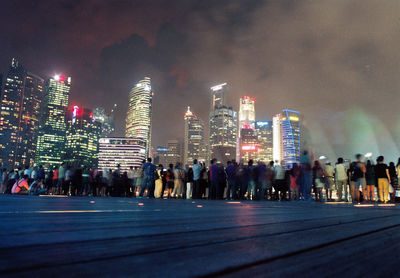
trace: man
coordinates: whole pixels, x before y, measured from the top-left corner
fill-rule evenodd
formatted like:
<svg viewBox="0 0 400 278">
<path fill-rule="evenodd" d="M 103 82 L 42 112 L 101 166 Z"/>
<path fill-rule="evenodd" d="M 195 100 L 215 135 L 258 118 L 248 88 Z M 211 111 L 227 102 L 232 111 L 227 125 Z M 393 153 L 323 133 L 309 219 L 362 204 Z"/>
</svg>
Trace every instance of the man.
<svg viewBox="0 0 400 278">
<path fill-rule="evenodd" d="M 348 202 L 348 194 L 347 179 L 348 181 L 347 171 L 346 167 L 344 163 L 344 159 L 340 157 L 337 162 L 335 166 L 335 179 L 337 190 L 339 201 L 343 201 Z M 344 199 L 343 198 L 343 189 L 345 194 Z"/>
<path fill-rule="evenodd" d="M 333 201 L 332 197 L 332 193 L 334 189 L 334 173 L 335 169 L 334 168 L 331 164 L 330 162 L 326 162 L 325 168 L 326 178 L 325 188 L 326 190 L 326 195 L 327 201 Z"/>
<path fill-rule="evenodd" d="M 134 192 L 135 184 L 135 172 L 132 165 L 131 167 L 130 165 L 130 169 L 129 169 L 127 174 L 130 188 L 129 187 L 130 196 L 132 196 Z"/>
<path fill-rule="evenodd" d="M 14 194 L 26 195 L 28 193 L 29 187 L 28 183 L 29 177 L 28 175 L 23 175 L 23 178 L 16 182 L 15 183 L 12 188 L 11 193 Z"/>
<path fill-rule="evenodd" d="M 193 163 L 193 168 L 192 166 L 193 174 L 193 199 L 199 199 L 201 195 L 200 185 L 200 176 L 202 169 L 202 167 L 198 164 L 198 160 L 194 158 Z"/>
<path fill-rule="evenodd" d="M 266 191 L 268 188 L 268 170 L 269 170 L 263 162 L 259 161 L 257 167 L 256 166 L 257 180 L 257 186 L 256 188 L 257 198 L 255 199 L 260 200 L 265 200 L 265 195 Z"/>
<path fill-rule="evenodd" d="M 216 159 L 212 159 L 210 162 L 209 173 L 210 171 L 210 182 L 209 199 L 216 199 L 217 189 L 218 184 L 219 180 L 218 171 L 218 167 L 216 164 Z"/>
<path fill-rule="evenodd" d="M 234 161 L 228 161 L 227 164 L 226 170 L 228 187 L 227 188 L 226 199 L 229 200 L 235 199 L 237 198 L 236 193 L 236 188 L 235 184 L 236 176 L 236 166 L 234 165 Z"/>
<path fill-rule="evenodd" d="M 146 189 L 147 189 L 147 197 L 150 198 L 154 197 L 154 173 L 156 170 L 156 168 L 154 164 L 152 164 L 152 159 L 149 157 L 143 167 L 143 179 L 142 188 L 140 193 L 139 196 L 142 197 Z"/>
<path fill-rule="evenodd" d="M 252 159 L 251 158 L 248 162 L 248 168 L 247 166 L 249 181 L 248 179 L 247 198 L 250 200 L 252 200 L 256 198 L 256 176 L 257 178 L 256 169 L 254 165 L 253 165 L 254 163 Z"/>
<path fill-rule="evenodd" d="M 366 181 L 365 179 L 366 167 L 362 159 L 363 156 L 360 154 L 355 155 L 357 161 L 352 163 L 350 168 L 351 170 L 351 180 L 353 183 L 353 187 L 352 189 L 353 193 L 352 197 L 353 199 L 353 203 L 358 202 L 356 203 L 360 203 L 360 191 L 359 189 L 361 185 L 363 191 L 364 190 L 366 189 Z"/>
<path fill-rule="evenodd" d="M 65 178 L 65 170 L 66 170 L 64 165 L 66 164 L 64 163 L 62 163 L 59 168 L 58 171 L 58 178 L 57 189 L 57 193 L 55 194 L 61 194 L 61 192 L 64 188 Z"/>
<path fill-rule="evenodd" d="M 390 182 L 391 184 L 391 178 L 389 172 L 388 166 L 384 162 L 384 157 L 380 155 L 377 159 L 377 164 L 375 167 L 375 175 L 377 179 L 378 183 L 378 190 L 380 202 L 388 203 L 389 186 Z"/>
<path fill-rule="evenodd" d="M 285 177 L 285 170 L 281 165 L 281 164 L 277 162 L 275 165 L 274 170 L 275 182 L 274 186 L 275 192 L 275 196 L 276 200 L 282 200 L 286 198 L 285 185 L 286 182 Z M 279 193 L 280 191 L 280 195 Z"/>
</svg>

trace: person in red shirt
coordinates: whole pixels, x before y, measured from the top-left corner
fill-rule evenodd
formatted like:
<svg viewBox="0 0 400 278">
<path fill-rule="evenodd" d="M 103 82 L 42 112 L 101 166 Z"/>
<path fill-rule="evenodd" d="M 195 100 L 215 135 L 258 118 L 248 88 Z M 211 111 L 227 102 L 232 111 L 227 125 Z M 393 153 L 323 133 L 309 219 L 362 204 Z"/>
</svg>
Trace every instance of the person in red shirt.
<svg viewBox="0 0 400 278">
<path fill-rule="evenodd" d="M 29 187 L 28 183 L 29 177 L 28 175 L 24 175 L 23 178 L 16 182 L 15 183 L 12 188 L 11 193 L 14 194 L 27 194 Z"/>
<path fill-rule="evenodd" d="M 51 195 L 57 194 L 57 187 L 58 181 L 59 171 L 58 167 L 55 167 L 53 174 L 52 181 L 52 189 L 50 193 L 53 194 Z"/>
</svg>

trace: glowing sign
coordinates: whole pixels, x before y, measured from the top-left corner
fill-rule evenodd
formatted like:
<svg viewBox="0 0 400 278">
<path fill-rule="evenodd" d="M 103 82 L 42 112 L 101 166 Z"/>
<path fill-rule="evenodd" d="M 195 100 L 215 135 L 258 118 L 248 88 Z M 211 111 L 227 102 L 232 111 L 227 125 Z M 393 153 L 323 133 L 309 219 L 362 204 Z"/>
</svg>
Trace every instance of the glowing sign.
<svg viewBox="0 0 400 278">
<path fill-rule="evenodd" d="M 290 116 L 289 119 L 291 121 L 299 121 L 299 117 L 295 116 Z"/>
<path fill-rule="evenodd" d="M 256 145 L 242 145 L 242 151 L 258 151 L 258 146 Z"/>
<path fill-rule="evenodd" d="M 220 84 L 212 87 L 211 88 L 212 91 L 216 91 L 221 90 L 225 85 L 226 87 L 227 83 L 222 83 L 224 84 Z"/>
<path fill-rule="evenodd" d="M 77 106 L 73 106 L 72 122 L 73 123 L 77 122 L 76 121 L 76 118 L 79 114 L 79 107 Z"/>
<path fill-rule="evenodd" d="M 269 125 L 269 122 L 267 121 L 257 121 L 256 124 L 256 126 L 261 127 L 268 125 Z"/>
<path fill-rule="evenodd" d="M 53 77 L 55 81 L 57 81 L 64 82 L 65 80 L 65 76 L 57 74 L 55 75 L 53 76 L 55 77 Z M 70 81 L 70 76 L 68 79 L 69 83 Z"/>
</svg>

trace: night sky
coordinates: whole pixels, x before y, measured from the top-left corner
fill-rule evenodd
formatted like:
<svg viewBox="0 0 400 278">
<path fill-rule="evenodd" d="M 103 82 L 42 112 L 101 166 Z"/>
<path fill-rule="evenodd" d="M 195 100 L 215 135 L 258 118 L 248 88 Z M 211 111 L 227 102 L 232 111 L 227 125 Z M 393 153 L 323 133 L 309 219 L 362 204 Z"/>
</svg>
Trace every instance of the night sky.
<svg viewBox="0 0 400 278">
<path fill-rule="evenodd" d="M 2 0 L 0 4 L 0 72 L 6 73 L 12 57 L 16 57 L 31 72 L 46 76 L 61 72 L 72 77 L 71 103 L 91 108 L 102 106 L 109 110 L 115 102 L 119 105 L 116 117 L 117 135 L 123 135 L 128 96 L 131 87 L 143 76 L 151 76 L 155 93 L 153 113 L 153 146 L 162 145 L 169 139 L 183 137 L 183 114 L 188 105 L 207 122 L 210 97 L 209 86 L 225 82 L 229 84 L 228 103 L 237 109 L 240 95 L 256 96 L 256 115 L 259 120 L 269 120 L 284 107 L 303 112 L 317 154 L 327 155 L 332 160 L 341 155 L 351 158 L 355 153 L 373 152 L 374 156 L 382 153 L 392 159 L 399 155 L 400 143 L 400 16 L 400 1 L 394 0 L 377 1 L 373 0 L 266 1 L 258 0 L 241 1 L 207 0 L 197 1 L 181 0 L 105 1 L 100 0 L 40 1 Z"/>
</svg>

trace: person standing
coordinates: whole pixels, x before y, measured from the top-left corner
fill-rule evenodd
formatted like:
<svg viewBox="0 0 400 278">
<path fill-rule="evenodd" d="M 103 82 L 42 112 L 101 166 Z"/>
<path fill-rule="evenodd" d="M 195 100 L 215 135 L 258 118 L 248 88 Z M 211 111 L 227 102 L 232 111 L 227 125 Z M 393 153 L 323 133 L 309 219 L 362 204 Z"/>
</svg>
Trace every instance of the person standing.
<svg viewBox="0 0 400 278">
<path fill-rule="evenodd" d="M 334 168 L 331 164 L 330 162 L 327 162 L 325 166 L 325 175 L 326 173 L 325 181 L 325 185 L 326 195 L 327 201 L 333 201 L 332 195 L 333 191 L 335 188 L 334 177 L 334 173 L 335 169 Z"/>
<path fill-rule="evenodd" d="M 247 198 L 250 200 L 252 200 L 256 198 L 256 179 L 257 175 L 256 173 L 256 169 L 254 165 L 253 166 L 254 162 L 251 158 L 248 162 L 248 166 L 247 169 L 249 178 L 248 183 L 247 194 Z"/>
<path fill-rule="evenodd" d="M 57 189 L 57 193 L 55 194 L 60 194 L 64 191 L 65 183 L 65 171 L 66 171 L 65 167 L 65 163 L 62 163 L 59 168 L 58 171 L 58 178 Z"/>
<path fill-rule="evenodd" d="M 340 157 L 337 162 L 335 166 L 335 179 L 337 190 L 339 201 L 343 201 L 348 202 L 348 192 L 347 179 L 348 181 L 347 171 L 346 167 L 344 163 L 344 159 Z M 344 200 L 343 197 L 343 190 L 344 192 Z"/>
<path fill-rule="evenodd" d="M 389 165 L 389 172 L 391 183 L 390 182 L 391 187 L 389 189 L 391 202 L 394 202 L 396 190 L 398 186 L 398 182 L 396 168 L 394 162 L 390 162 Z"/>
<path fill-rule="evenodd" d="M 143 197 L 145 190 L 147 190 L 147 197 L 150 198 L 154 197 L 154 179 L 156 168 L 154 164 L 152 164 L 152 159 L 149 157 L 143 167 L 143 177 L 142 188 L 139 195 L 141 197 Z"/>
<path fill-rule="evenodd" d="M 389 171 L 387 164 L 384 163 L 384 157 L 380 155 L 377 159 L 377 164 L 375 167 L 375 175 L 377 179 L 378 183 L 379 198 L 381 203 L 382 202 L 387 203 L 388 201 L 389 187 L 389 183 L 391 182 L 390 178 Z"/>
<path fill-rule="evenodd" d="M 234 165 L 233 161 L 228 161 L 227 164 L 226 171 L 225 169 L 227 176 L 227 187 L 226 198 L 227 200 L 231 200 L 235 198 L 236 193 L 235 190 L 236 168 Z"/>
<path fill-rule="evenodd" d="M 256 168 L 257 178 L 256 195 L 256 199 L 259 200 L 265 200 L 266 192 L 266 191 L 268 187 L 268 172 L 269 170 L 263 162 L 258 162 L 258 164 Z"/>
<path fill-rule="evenodd" d="M 374 202 L 375 202 L 375 188 L 376 180 L 375 173 L 375 169 L 370 160 L 367 161 L 366 170 L 366 179 L 367 189 L 365 193 L 365 197 L 367 201 Z"/>
<path fill-rule="evenodd" d="M 325 186 L 324 180 L 325 174 L 324 170 L 321 166 L 318 160 L 317 159 L 314 163 L 313 172 L 314 177 L 315 193 L 315 198 L 317 202 L 322 202 L 323 200 L 323 189 Z"/>
<path fill-rule="evenodd" d="M 130 166 L 130 168 L 127 173 L 129 186 L 128 191 L 130 198 L 134 194 L 135 180 L 135 172 L 133 166 Z"/>
<path fill-rule="evenodd" d="M 185 177 L 185 175 L 184 171 L 181 167 L 181 163 L 177 162 L 174 171 L 174 189 L 172 195 L 176 198 L 182 198 L 183 189 L 183 185 Z"/>
<path fill-rule="evenodd" d="M 163 185 L 162 184 L 162 175 L 163 167 L 161 163 L 159 166 L 158 164 L 157 175 L 156 174 L 157 179 L 155 180 L 155 184 L 154 197 L 157 198 L 162 198 L 161 192 L 162 190 Z"/>
<path fill-rule="evenodd" d="M 169 164 L 169 168 L 167 169 L 166 174 L 167 190 L 167 197 L 168 199 L 171 198 L 173 189 L 174 189 L 174 173 L 173 164 Z"/>
<path fill-rule="evenodd" d="M 210 180 L 209 199 L 215 200 L 217 196 L 217 189 L 219 180 L 218 171 L 218 167 L 216 164 L 216 159 L 212 159 L 210 162 L 210 168 L 209 166 L 210 176 Z"/>
<path fill-rule="evenodd" d="M 193 164 L 192 171 L 193 169 L 193 199 L 200 199 L 201 197 L 200 179 L 202 168 L 198 163 L 198 159 L 194 159 Z"/>
<path fill-rule="evenodd" d="M 299 194 L 300 184 L 299 179 L 301 171 L 299 166 L 295 163 L 294 163 L 292 168 L 290 171 L 290 182 L 291 196 L 291 200 L 299 200 Z"/>
<path fill-rule="evenodd" d="M 275 185 L 274 184 L 275 192 L 275 199 L 278 200 L 282 200 L 286 199 L 286 193 L 285 188 L 286 190 L 285 182 L 286 184 L 285 174 L 285 170 L 280 163 L 276 163 L 274 167 Z"/>
<path fill-rule="evenodd" d="M 91 179 L 90 170 L 88 167 L 84 167 L 82 174 L 82 189 L 80 193 L 80 195 L 83 195 L 83 191 L 86 196 L 89 196 L 91 192 L 90 191 L 91 187 L 90 184 Z"/>
<path fill-rule="evenodd" d="M 186 199 L 190 199 L 192 198 L 193 184 L 193 176 L 194 176 L 192 167 L 191 167 L 187 169 L 186 190 Z"/>
<path fill-rule="evenodd" d="M 362 188 L 362 190 L 365 190 L 366 186 L 365 176 L 366 170 L 365 164 L 362 160 L 362 155 L 357 153 L 356 158 L 356 162 L 353 162 L 350 167 L 351 171 L 351 180 L 353 183 L 353 189 L 352 187 L 353 196 L 352 194 L 353 202 L 357 202 L 360 203 L 360 185 Z"/>
</svg>

